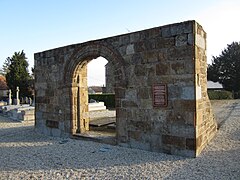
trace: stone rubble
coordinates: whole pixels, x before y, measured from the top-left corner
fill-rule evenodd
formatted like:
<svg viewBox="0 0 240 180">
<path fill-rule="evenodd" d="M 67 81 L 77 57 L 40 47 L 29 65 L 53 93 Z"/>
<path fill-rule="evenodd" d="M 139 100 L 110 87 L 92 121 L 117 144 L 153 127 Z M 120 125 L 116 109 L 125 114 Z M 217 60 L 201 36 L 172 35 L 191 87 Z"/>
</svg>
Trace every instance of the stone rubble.
<svg viewBox="0 0 240 180">
<path fill-rule="evenodd" d="M 219 129 L 216 136 L 204 150 L 202 154 L 196 158 L 187 158 L 159 153 L 108 145 L 89 141 L 77 140 L 67 138 L 51 137 L 35 133 L 33 125 L 35 123 L 26 121 L 21 123 L 0 116 L 0 180 L 13 179 L 108 179 L 202 179 L 239 179 L 240 175 L 240 124 L 239 120 L 240 114 L 240 100 L 236 101 L 225 101 L 228 103 L 213 103 L 214 112 L 222 112 L 216 116 L 221 121 L 225 118 Z"/>
</svg>

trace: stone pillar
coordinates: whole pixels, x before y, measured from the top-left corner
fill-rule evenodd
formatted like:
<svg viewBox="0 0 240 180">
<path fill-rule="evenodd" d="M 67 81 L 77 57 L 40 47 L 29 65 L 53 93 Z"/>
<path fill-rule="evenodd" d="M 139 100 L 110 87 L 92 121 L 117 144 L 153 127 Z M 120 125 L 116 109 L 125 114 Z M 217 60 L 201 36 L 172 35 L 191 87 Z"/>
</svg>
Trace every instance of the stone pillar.
<svg viewBox="0 0 240 180">
<path fill-rule="evenodd" d="M 17 85 L 16 92 L 16 105 L 19 105 L 20 104 L 19 95 L 19 87 Z"/>
<path fill-rule="evenodd" d="M 8 105 L 12 105 L 12 96 L 11 98 L 12 93 L 10 89 L 9 88 L 8 95 Z"/>
</svg>

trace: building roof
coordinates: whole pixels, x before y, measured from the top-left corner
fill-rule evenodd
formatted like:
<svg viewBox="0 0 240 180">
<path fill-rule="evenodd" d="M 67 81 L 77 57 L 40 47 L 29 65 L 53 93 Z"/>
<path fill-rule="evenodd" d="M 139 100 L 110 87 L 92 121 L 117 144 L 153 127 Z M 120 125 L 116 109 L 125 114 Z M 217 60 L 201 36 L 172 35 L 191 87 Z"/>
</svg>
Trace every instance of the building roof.
<svg viewBox="0 0 240 180">
<path fill-rule="evenodd" d="M 4 76 L 0 75 L 0 90 L 8 90 L 9 89 L 6 82 L 6 78 Z"/>
</svg>

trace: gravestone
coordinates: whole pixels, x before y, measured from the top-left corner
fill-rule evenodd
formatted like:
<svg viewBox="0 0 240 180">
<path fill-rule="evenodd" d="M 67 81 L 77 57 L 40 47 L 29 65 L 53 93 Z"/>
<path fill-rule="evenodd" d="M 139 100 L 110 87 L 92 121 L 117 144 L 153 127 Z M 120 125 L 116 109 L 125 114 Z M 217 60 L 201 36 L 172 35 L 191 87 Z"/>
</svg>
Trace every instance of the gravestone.
<svg viewBox="0 0 240 180">
<path fill-rule="evenodd" d="M 8 105 L 12 105 L 12 93 L 10 89 L 8 91 Z"/>
<path fill-rule="evenodd" d="M 29 100 L 29 104 L 31 107 L 32 103 L 32 100 L 30 96 Z"/>
<path fill-rule="evenodd" d="M 24 100 L 25 104 L 29 104 L 29 101 L 28 97 L 25 97 Z"/>
<path fill-rule="evenodd" d="M 17 85 L 16 92 L 16 102 L 15 100 L 16 105 L 19 105 L 20 104 L 19 95 L 19 87 Z"/>
</svg>

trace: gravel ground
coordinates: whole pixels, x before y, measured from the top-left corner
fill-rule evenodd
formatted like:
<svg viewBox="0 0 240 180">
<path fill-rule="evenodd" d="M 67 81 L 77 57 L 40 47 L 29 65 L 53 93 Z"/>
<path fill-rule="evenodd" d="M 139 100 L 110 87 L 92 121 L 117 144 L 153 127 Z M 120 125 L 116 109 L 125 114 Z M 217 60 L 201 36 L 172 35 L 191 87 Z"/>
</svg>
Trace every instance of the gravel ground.
<svg viewBox="0 0 240 180">
<path fill-rule="evenodd" d="M 97 143 L 96 142 L 76 140 L 67 138 L 65 139 L 45 136 L 34 133 L 33 123 L 19 123 L 0 116 L 0 179 L 95 179 L 239 179 L 240 173 L 240 101 L 224 101 L 218 102 L 213 101 L 213 106 L 217 116 L 220 127 L 218 133 L 212 142 L 207 146 L 199 157 L 195 158 L 185 158 L 183 157 L 150 152 Z"/>
</svg>

